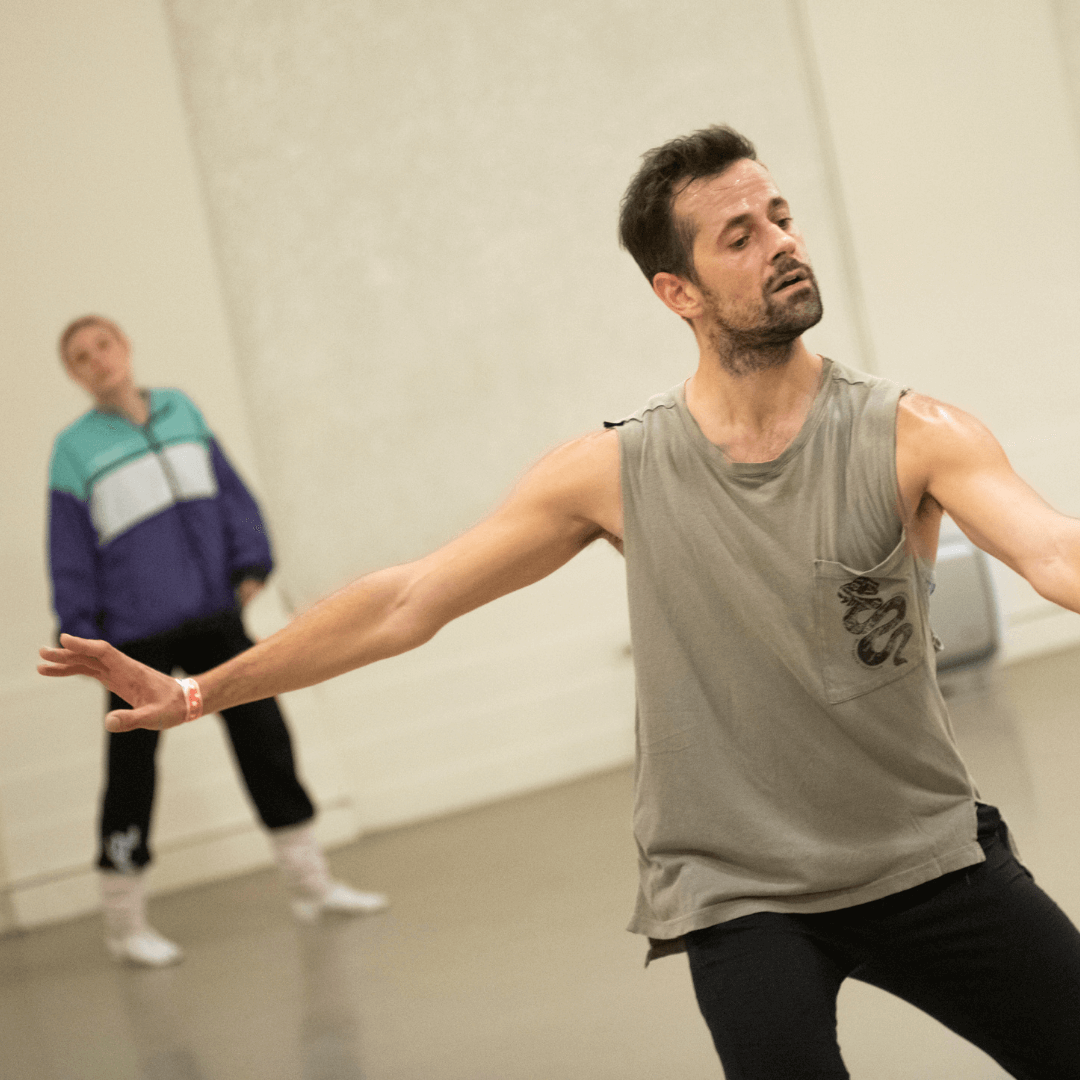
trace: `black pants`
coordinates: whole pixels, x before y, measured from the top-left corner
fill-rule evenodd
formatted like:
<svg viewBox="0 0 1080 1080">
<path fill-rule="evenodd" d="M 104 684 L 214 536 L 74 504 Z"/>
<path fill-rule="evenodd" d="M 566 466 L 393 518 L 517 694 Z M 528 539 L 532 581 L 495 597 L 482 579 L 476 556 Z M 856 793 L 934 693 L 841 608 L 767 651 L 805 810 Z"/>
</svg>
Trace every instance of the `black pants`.
<svg viewBox="0 0 1080 1080">
<path fill-rule="evenodd" d="M 1080 933 L 1009 852 L 1003 825 L 994 807 L 979 806 L 979 836 L 987 861 L 877 901 L 827 913 L 804 915 L 758 913 L 687 934 L 686 941 L 697 998 L 729 1080 L 840 1080 L 848 1077 L 837 1042 L 836 999 L 842 981 L 849 976 L 880 987 L 916 1006 L 983 1050 L 1013 1076 L 1027 1080 L 1059 1080 L 1080 1076 Z"/>
<path fill-rule="evenodd" d="M 271 698 L 226 709 L 222 713 L 240 772 L 261 820 L 270 829 L 298 824 L 311 818 L 315 808 L 297 777 L 289 732 L 275 700 Z M 156 776 L 155 756 L 159 732 L 139 729 L 108 734 L 106 775 L 100 822 L 101 847 L 98 865 L 104 869 L 127 871 L 141 868 L 151 860 L 148 838 Z M 179 629 L 120 646 L 123 652 L 155 669 L 169 674 L 175 667 L 195 676 L 229 659 L 251 646 L 238 613 L 232 611 L 182 625 Z M 114 694 L 109 695 L 109 710 L 131 707 Z"/>
</svg>

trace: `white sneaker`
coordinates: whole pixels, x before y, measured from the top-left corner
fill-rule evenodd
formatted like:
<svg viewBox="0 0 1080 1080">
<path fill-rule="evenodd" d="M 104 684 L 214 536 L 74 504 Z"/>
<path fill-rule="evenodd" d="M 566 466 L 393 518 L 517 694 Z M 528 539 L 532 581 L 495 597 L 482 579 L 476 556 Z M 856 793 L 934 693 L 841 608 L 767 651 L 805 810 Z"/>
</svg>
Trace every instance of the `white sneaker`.
<svg viewBox="0 0 1080 1080">
<path fill-rule="evenodd" d="M 361 891 L 341 882 L 332 882 L 326 892 L 320 898 L 294 898 L 291 902 L 292 910 L 297 918 L 305 922 L 314 922 L 325 912 L 346 915 L 372 914 L 385 910 L 389 905 L 388 897 L 380 893 Z"/>
<path fill-rule="evenodd" d="M 108 951 L 115 960 L 147 967 L 162 967 L 176 963 L 183 959 L 183 952 L 179 946 L 165 938 L 149 926 L 123 938 L 106 938 L 105 944 Z"/>
</svg>

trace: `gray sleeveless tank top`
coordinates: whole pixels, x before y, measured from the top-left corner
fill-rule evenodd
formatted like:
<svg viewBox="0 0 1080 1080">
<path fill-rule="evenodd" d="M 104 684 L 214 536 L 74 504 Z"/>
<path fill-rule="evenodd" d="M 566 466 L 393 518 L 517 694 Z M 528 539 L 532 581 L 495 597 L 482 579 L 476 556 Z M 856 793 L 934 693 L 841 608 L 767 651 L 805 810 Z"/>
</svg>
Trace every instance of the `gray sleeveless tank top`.
<svg viewBox="0 0 1080 1080">
<path fill-rule="evenodd" d="M 758 911 L 821 912 L 871 901 L 983 860 L 976 838 L 975 789 L 958 753 L 935 675 L 934 640 L 927 616 L 932 568 L 908 550 L 899 516 L 895 458 L 896 413 L 901 387 L 825 360 L 819 390 L 801 431 L 777 459 L 767 463 L 733 463 L 705 437 L 686 407 L 682 386 L 653 398 L 644 409 L 619 425 L 626 567 L 637 692 L 637 755 L 634 823 L 641 885 L 631 930 L 661 940 Z"/>
</svg>

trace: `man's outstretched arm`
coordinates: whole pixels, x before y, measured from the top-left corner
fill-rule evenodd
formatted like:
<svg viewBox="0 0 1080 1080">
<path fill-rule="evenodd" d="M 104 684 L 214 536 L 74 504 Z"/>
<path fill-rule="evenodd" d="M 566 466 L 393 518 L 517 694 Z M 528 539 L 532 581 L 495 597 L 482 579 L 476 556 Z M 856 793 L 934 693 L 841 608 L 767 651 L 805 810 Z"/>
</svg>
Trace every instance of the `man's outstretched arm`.
<svg viewBox="0 0 1080 1080">
<path fill-rule="evenodd" d="M 599 431 L 551 452 L 527 473 L 500 509 L 464 534 L 425 558 L 367 575 L 321 601 L 277 633 L 224 664 L 198 676 L 206 713 L 308 686 L 423 644 L 451 619 L 547 576 L 598 537 L 618 538 L 622 528 L 617 435 Z M 175 726 L 185 720 L 186 706 L 176 681 L 128 658 L 107 643 L 64 636 L 59 649 L 42 648 L 39 672 L 47 676 L 92 675 L 136 708 L 110 714 L 105 723 L 111 731 Z"/>
<path fill-rule="evenodd" d="M 908 502 L 914 507 L 920 498 L 930 497 L 946 511 L 973 543 L 1023 576 L 1043 597 L 1073 611 L 1080 611 L 1080 521 L 1057 512 L 1014 472 L 999 442 L 983 424 L 962 410 L 914 393 L 903 397 L 898 415 L 898 470 L 901 486 L 916 496 Z"/>
</svg>

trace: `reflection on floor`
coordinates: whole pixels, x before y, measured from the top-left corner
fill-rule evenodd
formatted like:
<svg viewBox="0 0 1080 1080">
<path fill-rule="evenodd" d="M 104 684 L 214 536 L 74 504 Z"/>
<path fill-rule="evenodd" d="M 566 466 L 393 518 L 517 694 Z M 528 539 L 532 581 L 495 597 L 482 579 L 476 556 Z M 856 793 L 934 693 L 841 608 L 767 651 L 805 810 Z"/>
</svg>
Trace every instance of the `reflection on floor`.
<svg viewBox="0 0 1080 1080">
<path fill-rule="evenodd" d="M 188 951 L 182 966 L 159 971 L 124 970 L 106 961 L 94 918 L 0 941 L 0 1077 L 10 1080 L 629 1080 L 722 1076 L 693 1000 L 684 957 L 667 958 L 644 971 L 642 943 L 623 931 L 633 897 L 635 868 L 630 829 L 630 772 L 622 770 L 465 814 L 363 840 L 333 854 L 336 873 L 391 894 L 395 906 L 383 916 L 304 927 L 291 922 L 275 875 L 266 872 L 160 899 L 151 905 L 154 922 Z M 1080 805 L 1075 774 L 1080 757 L 1080 653 L 1069 652 L 1026 662 L 989 677 L 953 679 L 950 699 L 958 738 L 986 799 L 1000 805 L 1038 879 L 1076 921 L 1080 916 Z M 855 1080 L 991 1080 L 1006 1075 L 979 1052 L 904 1004 L 862 984 L 848 982 L 840 995 L 841 1044 Z"/>
</svg>

